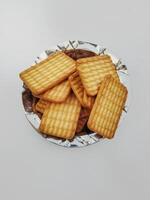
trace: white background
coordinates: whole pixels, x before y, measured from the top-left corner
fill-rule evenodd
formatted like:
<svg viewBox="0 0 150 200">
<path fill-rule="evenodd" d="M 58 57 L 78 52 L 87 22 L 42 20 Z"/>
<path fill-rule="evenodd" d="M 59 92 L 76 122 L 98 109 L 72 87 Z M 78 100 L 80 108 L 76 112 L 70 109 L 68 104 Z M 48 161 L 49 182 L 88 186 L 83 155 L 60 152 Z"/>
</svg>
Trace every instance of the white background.
<svg viewBox="0 0 150 200">
<path fill-rule="evenodd" d="M 60 1 L 56 0 L 11 0 L 0 0 L 0 199 L 5 200 L 34 200 L 49 199 L 56 200 L 63 199 L 110 200 L 146 200 L 150 198 L 150 90 L 150 5 L 149 0 L 132 0 L 124 1 L 118 0 L 108 1 L 94 0 L 90 1 L 70 0 L 64 0 Z M 114 139 L 109 141 L 105 141 L 85 148 L 75 149 L 66 149 L 47 142 L 34 131 L 25 118 L 21 101 L 21 94 L 22 84 L 18 76 L 19 72 L 29 66 L 42 51 L 52 46 L 68 39 L 78 39 L 98 43 L 112 51 L 118 57 L 123 59 L 127 65 L 130 73 L 132 88 L 132 103 L 127 117 L 123 123 L 121 129 Z"/>
</svg>

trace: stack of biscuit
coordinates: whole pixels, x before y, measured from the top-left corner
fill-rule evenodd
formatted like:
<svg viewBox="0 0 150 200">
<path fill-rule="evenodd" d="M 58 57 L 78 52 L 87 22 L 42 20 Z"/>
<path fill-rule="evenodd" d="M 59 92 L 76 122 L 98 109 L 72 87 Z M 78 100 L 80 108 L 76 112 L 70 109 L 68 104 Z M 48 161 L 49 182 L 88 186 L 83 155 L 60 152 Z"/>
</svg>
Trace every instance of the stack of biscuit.
<svg viewBox="0 0 150 200">
<path fill-rule="evenodd" d="M 127 89 L 120 81 L 117 73 L 116 68 L 109 55 L 93 55 L 89 57 L 74 59 L 67 55 L 66 52 L 58 51 L 48 56 L 50 57 L 20 73 L 20 77 L 26 86 L 32 93 L 32 95 L 39 99 L 34 107 L 34 111 L 42 112 L 42 116 L 39 131 L 47 135 L 65 139 L 72 139 L 77 134 L 82 132 L 85 125 L 86 124 L 91 131 L 95 132 L 101 136 L 109 139 L 113 137 L 116 131 L 122 111 L 124 107 L 127 96 Z"/>
</svg>

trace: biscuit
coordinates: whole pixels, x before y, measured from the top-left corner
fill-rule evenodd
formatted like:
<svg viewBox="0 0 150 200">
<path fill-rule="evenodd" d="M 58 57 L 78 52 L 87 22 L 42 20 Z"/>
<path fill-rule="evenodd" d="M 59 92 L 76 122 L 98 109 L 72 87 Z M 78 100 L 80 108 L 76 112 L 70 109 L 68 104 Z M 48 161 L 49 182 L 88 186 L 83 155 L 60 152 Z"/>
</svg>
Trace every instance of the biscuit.
<svg viewBox="0 0 150 200">
<path fill-rule="evenodd" d="M 76 70 L 76 65 L 75 61 L 64 53 L 62 52 L 56 52 L 43 61 L 29 68 L 21 73 L 20 72 L 20 77 L 31 91 L 32 91 L 33 94 L 38 95 L 55 86 L 67 78 L 68 78 L 68 76 Z"/>
<path fill-rule="evenodd" d="M 46 106 L 50 103 L 40 99 L 35 106 L 35 110 L 39 112 L 44 113 L 44 111 L 46 107 Z"/>
<path fill-rule="evenodd" d="M 93 102 L 94 104 L 94 100 L 95 98 L 91 96 L 88 96 L 84 88 L 82 83 L 78 72 L 74 72 L 69 78 L 70 84 L 73 91 L 80 103 L 83 107 L 92 108 Z"/>
<path fill-rule="evenodd" d="M 59 103 L 50 103 L 46 108 L 42 117 L 41 123 L 39 129 L 41 132 L 46 134 L 66 139 L 72 139 L 75 134 L 76 129 L 79 116 L 80 112 L 81 106 L 79 102 L 73 93 L 69 95 L 65 102 Z"/>
<path fill-rule="evenodd" d="M 82 106 L 84 106 L 83 99 L 83 94 L 84 90 L 81 80 L 79 76 L 79 74 L 77 71 L 75 72 L 69 77 L 69 81 L 72 89 L 77 98 Z"/>
<path fill-rule="evenodd" d="M 88 120 L 90 112 L 90 109 L 84 108 L 82 107 L 80 112 L 80 116 L 79 117 L 77 126 L 76 131 L 76 133 L 80 133 L 84 127 L 86 123 Z"/>
<path fill-rule="evenodd" d="M 94 97 L 87 95 L 86 91 L 84 89 L 83 96 L 83 101 L 84 107 L 86 107 L 90 109 L 92 108 L 95 100 L 95 97 Z"/>
<path fill-rule="evenodd" d="M 107 76 L 103 81 L 101 84 L 100 88 L 90 115 L 87 125 L 89 129 L 106 138 L 110 139 L 114 136 L 116 129 L 118 125 L 121 114 L 124 107 L 127 96 L 127 90 L 125 86 L 111 76 Z"/>
<path fill-rule="evenodd" d="M 40 98 L 46 101 L 54 102 L 59 103 L 63 102 L 64 101 L 65 101 L 69 94 L 71 90 L 70 84 L 68 80 L 65 80 L 65 81 L 52 88 L 47 91 L 42 95 L 41 94 Z"/>
<path fill-rule="evenodd" d="M 114 64 L 111 63 L 113 62 L 105 63 L 104 63 L 100 60 L 95 60 L 97 61 L 92 61 L 78 64 L 77 69 L 83 85 L 86 91 L 89 96 L 94 96 L 97 94 L 99 86 L 101 82 L 107 74 L 108 75 L 112 75 L 113 77 L 114 78 L 118 80 L 119 78 Z M 92 60 L 92 57 L 91 58 Z"/>
<path fill-rule="evenodd" d="M 106 63 L 108 63 L 112 62 L 111 57 L 109 55 L 103 54 L 105 55 L 98 55 L 91 57 L 81 58 L 77 60 L 77 62 L 78 64 L 83 63 L 91 62 L 95 61 L 100 60 Z"/>
</svg>

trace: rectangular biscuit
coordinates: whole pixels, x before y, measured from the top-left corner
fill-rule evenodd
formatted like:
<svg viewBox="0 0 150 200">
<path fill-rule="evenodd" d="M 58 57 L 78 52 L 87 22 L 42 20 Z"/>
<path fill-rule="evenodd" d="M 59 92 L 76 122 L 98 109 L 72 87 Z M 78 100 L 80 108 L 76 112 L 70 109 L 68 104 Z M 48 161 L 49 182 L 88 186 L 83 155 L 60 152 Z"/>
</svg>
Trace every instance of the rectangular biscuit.
<svg viewBox="0 0 150 200">
<path fill-rule="evenodd" d="M 127 97 L 127 90 L 125 86 L 111 76 L 107 76 L 103 81 L 100 86 L 98 94 L 93 107 L 87 124 L 89 129 L 104 137 L 111 139 L 114 135 L 119 122 L 120 117 Z"/>
<path fill-rule="evenodd" d="M 79 116 L 80 112 L 81 106 L 79 102 L 73 93 L 69 95 L 69 97 L 65 100 L 67 101 L 57 104 L 59 103 L 50 103 L 46 108 L 42 117 L 41 123 L 39 129 L 42 133 L 46 133 L 45 134 L 54 136 L 67 139 L 72 139 L 75 134 L 76 129 Z"/>
<path fill-rule="evenodd" d="M 73 91 L 79 101 L 83 107 L 92 108 L 94 101 L 95 98 L 91 96 L 87 95 L 87 94 L 84 88 L 82 83 L 78 72 L 77 71 L 73 73 L 69 78 L 70 84 Z"/>
<path fill-rule="evenodd" d="M 86 107 L 90 109 L 92 109 L 93 105 L 94 105 L 95 97 L 87 95 L 86 91 L 84 89 L 83 96 L 83 101 L 84 107 Z"/>
<path fill-rule="evenodd" d="M 108 62 L 108 63 L 103 62 L 103 60 L 95 60 L 97 61 L 92 61 L 78 64 L 77 69 L 79 73 L 82 83 L 86 91 L 89 96 L 94 96 L 97 94 L 99 86 L 101 82 L 107 74 L 108 75 L 112 75 L 114 79 L 119 79 L 115 66 L 112 62 Z"/>
<path fill-rule="evenodd" d="M 80 133 L 84 127 L 86 123 L 88 120 L 90 113 L 90 109 L 86 108 L 84 108 L 82 107 L 80 112 L 80 116 L 79 117 L 77 126 L 76 131 L 76 133 Z"/>
<path fill-rule="evenodd" d="M 68 76 L 76 70 L 76 65 L 75 61 L 64 53 L 62 52 L 56 52 L 43 61 L 29 68 L 21 73 L 20 72 L 20 77 L 31 91 L 32 91 L 33 94 L 38 95 L 55 86 L 67 78 L 68 78 Z"/>
<path fill-rule="evenodd" d="M 79 101 L 82 106 L 84 106 L 83 101 L 83 94 L 84 90 L 81 80 L 79 76 L 79 74 L 77 71 L 75 72 L 70 76 L 69 77 L 69 81 L 72 89 L 75 95 Z"/>
<path fill-rule="evenodd" d="M 44 113 L 44 111 L 46 107 L 46 106 L 50 103 L 41 99 L 36 103 L 35 108 L 35 110 L 39 112 Z"/>
<path fill-rule="evenodd" d="M 108 63 L 112 62 L 111 57 L 109 55 L 105 54 L 103 55 L 98 55 L 90 57 L 82 58 L 78 59 L 77 62 L 79 64 L 84 63 L 91 62 L 95 61 L 100 60 L 106 63 Z"/>
<path fill-rule="evenodd" d="M 50 89 L 43 94 L 39 96 L 41 97 L 40 98 L 46 101 L 54 102 L 59 103 L 60 103 L 66 100 L 66 99 L 69 95 L 71 90 L 71 88 L 70 84 L 68 80 L 66 80 L 61 83 Z"/>
</svg>

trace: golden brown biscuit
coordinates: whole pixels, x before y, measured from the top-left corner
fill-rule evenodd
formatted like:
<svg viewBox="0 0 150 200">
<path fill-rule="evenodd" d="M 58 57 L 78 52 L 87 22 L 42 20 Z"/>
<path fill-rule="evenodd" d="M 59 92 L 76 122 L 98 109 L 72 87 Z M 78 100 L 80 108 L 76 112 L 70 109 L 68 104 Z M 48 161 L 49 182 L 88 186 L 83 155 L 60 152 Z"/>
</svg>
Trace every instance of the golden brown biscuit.
<svg viewBox="0 0 150 200">
<path fill-rule="evenodd" d="M 64 53 L 62 52 L 56 52 L 43 61 L 31 67 L 24 71 L 20 74 L 20 78 L 23 80 L 27 87 L 31 90 L 33 94 L 38 95 L 55 86 L 67 78 L 68 78 L 68 76 L 76 70 L 76 65 L 75 61 Z"/>
<path fill-rule="evenodd" d="M 71 88 L 70 84 L 68 80 L 65 80 L 65 81 L 50 89 L 40 96 L 40 98 L 46 101 L 54 102 L 59 103 L 63 102 L 64 101 L 65 101 L 69 94 L 71 90 Z"/>
<path fill-rule="evenodd" d="M 100 86 L 98 94 L 93 107 L 87 124 L 89 129 L 104 137 L 111 139 L 114 135 L 119 122 L 120 117 L 127 97 L 127 90 L 125 86 L 111 76 L 107 76 L 103 81 Z"/>
<path fill-rule="evenodd" d="M 83 107 L 92 108 L 94 101 L 95 97 L 94 97 L 87 95 L 87 94 L 84 88 L 82 83 L 78 72 L 74 72 L 69 78 L 70 84 L 73 91 L 76 96 Z"/>
<path fill-rule="evenodd" d="M 72 89 L 77 98 L 82 106 L 84 106 L 83 99 L 83 94 L 84 90 L 81 80 L 79 76 L 79 74 L 77 71 L 75 72 L 69 77 L 69 81 Z"/>
<path fill-rule="evenodd" d="M 49 103 L 50 102 L 45 101 L 40 99 L 35 106 L 35 110 L 39 112 L 44 113 L 44 111 L 46 107 Z"/>
<path fill-rule="evenodd" d="M 94 105 L 95 97 L 94 97 L 87 95 L 86 91 L 84 89 L 83 96 L 83 102 L 84 106 L 90 109 L 92 109 L 93 105 Z"/>
<path fill-rule="evenodd" d="M 89 96 L 94 96 L 97 94 L 99 86 L 101 82 L 107 74 L 108 75 L 112 75 L 113 77 L 114 78 L 118 80 L 119 79 L 118 75 L 116 71 L 115 65 L 111 62 L 107 63 L 103 62 L 103 60 L 95 60 L 97 61 L 92 61 L 79 64 L 78 65 L 77 69 L 79 73 L 81 80 L 86 91 Z M 91 58 L 92 60 L 92 57 Z"/>
<path fill-rule="evenodd" d="M 75 133 L 79 116 L 81 107 L 79 102 L 73 93 L 69 95 L 65 102 L 61 103 L 50 103 L 46 108 L 42 117 L 41 123 L 39 129 L 42 133 L 46 133 L 45 134 L 54 136 L 67 139 L 72 139 Z"/>
<path fill-rule="evenodd" d="M 91 62 L 95 61 L 100 60 L 106 63 L 108 63 L 112 62 L 111 57 L 109 55 L 103 54 L 105 55 L 97 55 L 92 57 L 82 58 L 78 59 L 77 62 L 79 64 L 84 63 Z"/>
<path fill-rule="evenodd" d="M 76 131 L 76 133 L 80 133 L 88 120 L 90 112 L 90 109 L 84 108 L 82 107 L 80 112 L 80 116 L 79 117 L 77 126 Z"/>
</svg>

